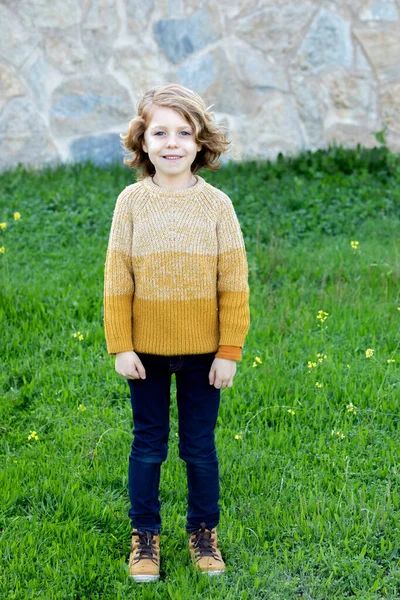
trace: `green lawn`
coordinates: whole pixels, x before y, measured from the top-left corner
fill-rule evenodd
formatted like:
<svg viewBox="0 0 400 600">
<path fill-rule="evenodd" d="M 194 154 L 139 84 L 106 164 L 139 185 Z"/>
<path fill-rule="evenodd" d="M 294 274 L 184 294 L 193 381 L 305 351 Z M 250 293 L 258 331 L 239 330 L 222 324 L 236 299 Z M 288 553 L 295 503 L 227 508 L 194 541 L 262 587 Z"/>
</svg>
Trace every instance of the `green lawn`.
<svg viewBox="0 0 400 600">
<path fill-rule="evenodd" d="M 228 566 L 224 578 L 210 579 L 192 573 L 185 531 L 186 492 L 185 467 L 177 452 L 177 409 L 172 402 L 170 452 L 162 471 L 161 491 L 163 524 L 161 582 L 137 585 L 126 576 L 131 534 L 128 518 L 127 466 L 133 428 L 128 385 L 114 370 L 114 358 L 107 355 L 103 329 L 103 269 L 112 214 L 118 192 L 134 180 L 132 171 L 116 165 L 103 170 L 88 163 L 34 171 L 19 167 L 0 176 L 0 225 L 0 448 L 2 464 L 0 486 L 1 599 L 170 599 L 174 600 L 209 599 L 398 599 L 400 595 L 399 381 L 400 347 L 399 227 L 400 223 L 400 158 L 383 148 L 369 151 L 334 148 L 274 162 L 229 163 L 218 172 L 199 173 L 231 197 L 243 229 L 248 256 L 251 297 L 251 326 L 233 387 L 221 390 L 221 407 L 216 433 L 221 480 L 220 546 Z"/>
</svg>

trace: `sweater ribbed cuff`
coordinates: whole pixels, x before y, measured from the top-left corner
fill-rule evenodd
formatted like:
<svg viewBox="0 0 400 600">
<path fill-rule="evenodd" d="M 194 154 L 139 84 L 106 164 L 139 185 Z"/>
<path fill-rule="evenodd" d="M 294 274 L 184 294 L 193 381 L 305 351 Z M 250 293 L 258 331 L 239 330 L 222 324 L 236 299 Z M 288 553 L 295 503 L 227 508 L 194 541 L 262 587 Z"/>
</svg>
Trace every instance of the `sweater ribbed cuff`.
<svg viewBox="0 0 400 600">
<path fill-rule="evenodd" d="M 215 356 L 217 358 L 221 358 L 238 361 L 242 359 L 242 348 L 237 346 L 220 345 L 217 352 Z"/>
<path fill-rule="evenodd" d="M 114 356 L 118 353 L 131 351 L 135 351 L 134 350 L 132 346 L 127 347 L 125 346 L 121 346 L 120 348 L 116 349 L 114 348 L 113 350 L 115 351 L 108 351 L 108 354 L 112 356 Z"/>
</svg>

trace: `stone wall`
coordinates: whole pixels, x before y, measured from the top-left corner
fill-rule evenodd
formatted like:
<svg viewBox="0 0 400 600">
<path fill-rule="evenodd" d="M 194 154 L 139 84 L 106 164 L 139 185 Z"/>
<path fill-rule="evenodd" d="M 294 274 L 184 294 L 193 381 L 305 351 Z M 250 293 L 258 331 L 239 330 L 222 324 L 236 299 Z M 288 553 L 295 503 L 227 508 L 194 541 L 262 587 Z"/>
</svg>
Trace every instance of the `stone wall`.
<svg viewBox="0 0 400 600">
<path fill-rule="evenodd" d="M 280 152 L 293 154 L 304 148 L 315 149 L 337 142 L 351 147 L 358 143 L 367 146 L 378 145 L 374 133 L 385 128 L 388 146 L 400 151 L 400 0 L 217 0 L 34 0 L 0 0 L 0 170 L 12 167 L 19 163 L 39 167 L 49 163 L 76 161 L 91 157 L 97 162 L 106 163 L 121 154 L 119 133 L 125 132 L 140 93 L 155 84 L 178 82 L 199 92 L 214 112 L 217 120 L 228 127 L 231 149 L 224 159 L 274 158 Z"/>
</svg>

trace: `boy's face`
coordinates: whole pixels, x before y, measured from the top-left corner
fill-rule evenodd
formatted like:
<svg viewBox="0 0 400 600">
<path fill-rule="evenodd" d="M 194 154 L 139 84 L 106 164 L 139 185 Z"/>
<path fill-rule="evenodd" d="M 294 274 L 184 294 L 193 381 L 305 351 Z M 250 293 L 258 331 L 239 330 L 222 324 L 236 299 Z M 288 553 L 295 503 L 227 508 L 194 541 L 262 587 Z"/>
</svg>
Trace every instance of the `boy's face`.
<svg viewBox="0 0 400 600">
<path fill-rule="evenodd" d="M 186 176 L 190 177 L 192 163 L 202 146 L 196 143 L 195 131 L 179 113 L 169 107 L 155 106 L 152 111 L 144 136 L 143 149 L 148 155 L 155 168 L 157 175 L 162 177 L 164 181 L 178 181 Z M 177 156 L 180 158 L 166 158 L 169 156 Z"/>
</svg>

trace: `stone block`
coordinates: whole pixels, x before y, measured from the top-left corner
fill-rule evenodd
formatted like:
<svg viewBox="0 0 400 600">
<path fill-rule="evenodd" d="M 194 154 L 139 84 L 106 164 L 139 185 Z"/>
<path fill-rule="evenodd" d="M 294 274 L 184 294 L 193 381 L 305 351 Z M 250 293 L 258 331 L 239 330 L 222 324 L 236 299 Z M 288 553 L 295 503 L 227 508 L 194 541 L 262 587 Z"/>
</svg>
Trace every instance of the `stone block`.
<svg viewBox="0 0 400 600">
<path fill-rule="evenodd" d="M 324 128 L 328 129 L 333 125 L 339 123 L 356 125 L 359 124 L 367 129 L 372 128 L 376 125 L 378 114 L 378 108 L 377 104 L 378 100 L 377 87 L 373 80 L 360 76 L 355 73 L 351 73 L 342 68 L 337 68 L 331 71 L 326 72 L 320 81 L 321 88 L 323 92 L 323 100 L 325 107 Z"/>
<path fill-rule="evenodd" d="M 27 96 L 29 92 L 27 87 L 18 76 L 14 69 L 10 67 L 7 63 L 0 62 L 0 112 L 9 101 L 9 100 L 17 96 Z"/>
<path fill-rule="evenodd" d="M 337 14 L 329 11 L 325 9 L 321 9 L 311 24 L 306 36 L 303 41 L 300 47 L 295 61 L 295 65 L 305 71 L 310 71 L 314 73 L 318 73 L 327 68 L 338 66 L 351 67 L 353 59 L 353 49 L 351 35 L 350 23 Z"/>
<path fill-rule="evenodd" d="M 270 56 L 265 52 L 253 47 L 246 43 L 239 41 L 228 45 L 227 50 L 229 56 L 232 64 L 236 71 L 238 78 L 245 87 L 252 88 L 272 88 L 284 91 L 289 91 L 289 86 L 286 71 L 284 65 L 278 63 Z"/>
<path fill-rule="evenodd" d="M 170 76 L 167 74 L 170 64 L 161 52 L 153 39 L 144 37 L 140 45 L 133 43 L 127 44 L 114 49 L 114 51 L 111 63 L 113 71 L 116 75 L 127 80 L 128 84 L 133 92 L 133 96 L 137 96 L 140 91 L 144 91 L 151 87 L 164 83 L 170 80 Z"/>
<path fill-rule="evenodd" d="M 18 9 L 18 13 L 24 15 L 25 19 L 34 24 L 35 28 L 55 28 L 64 29 L 81 22 L 82 15 L 80 1 L 78 0 L 46 0 L 19 0 Z"/>
<path fill-rule="evenodd" d="M 206 55 L 185 61 L 184 66 L 177 72 L 178 82 L 184 85 L 191 83 L 196 91 L 202 90 L 201 94 L 207 105 L 213 104 L 213 110 L 226 113 L 248 115 L 255 111 L 264 98 L 263 92 L 255 88 L 246 89 L 237 77 L 232 65 L 229 60 L 225 51 L 222 47 L 216 47 Z M 202 75 L 199 84 L 195 79 L 195 73 L 199 74 L 199 66 L 202 62 L 210 67 L 210 73 Z"/>
<path fill-rule="evenodd" d="M 191 16 L 180 19 L 175 18 L 169 19 L 162 19 L 155 22 L 153 26 L 153 30 L 155 38 L 160 48 L 171 63 L 177 64 L 195 52 L 214 42 L 218 39 L 218 35 L 216 31 L 212 20 L 210 11 L 205 9 L 194 12 Z"/>
<path fill-rule="evenodd" d="M 370 20 L 385 21 L 397 21 L 399 18 L 399 13 L 395 3 L 393 0 L 371 0 L 367 4 L 361 12 L 360 19 L 364 21 Z"/>
<path fill-rule="evenodd" d="M 380 90 L 380 101 L 383 121 L 387 126 L 390 135 L 399 137 L 399 144 L 400 142 L 400 82 L 392 83 L 385 86 Z"/>
<path fill-rule="evenodd" d="M 89 51 L 93 60 L 104 64 L 112 54 L 114 41 L 117 36 L 120 25 L 117 8 L 115 0 L 92 0 L 90 8 L 83 20 L 81 27 L 81 37 L 84 45 Z"/>
<path fill-rule="evenodd" d="M 154 0 L 148 0 L 144 1 L 140 0 L 129 0 L 124 2 L 127 20 L 126 22 L 126 26 L 128 33 L 139 34 L 142 38 L 145 32 L 146 39 L 149 34 L 148 29 L 152 22 L 152 16 L 156 9 Z"/>
<path fill-rule="evenodd" d="M 0 3 L 0 56 L 4 58 L 13 65 L 19 67 L 30 54 L 39 41 L 41 36 L 38 31 L 33 30 L 28 27 L 28 22 L 23 18 L 19 18 L 18 14 L 8 8 Z"/>
<path fill-rule="evenodd" d="M 73 162 L 78 162 L 90 159 L 96 164 L 101 165 L 107 165 L 113 162 L 123 163 L 123 151 L 119 134 L 115 133 L 105 133 L 105 134 L 94 136 L 86 136 L 72 141 L 70 145 L 70 152 Z"/>
<path fill-rule="evenodd" d="M 88 76 L 67 81 L 54 90 L 50 111 L 50 123 L 53 134 L 57 136 L 70 136 L 76 134 L 92 134 L 96 131 L 100 132 L 124 122 L 130 118 L 133 111 L 128 91 L 117 83 L 115 79 L 109 75 L 102 77 Z"/>
<path fill-rule="evenodd" d="M 236 133 L 236 142 L 231 151 L 237 159 L 244 160 L 268 158 L 275 159 L 280 151 L 285 154 L 295 154 L 306 146 L 300 123 L 295 100 L 292 96 L 274 90 L 263 93 L 264 99 L 255 112 L 251 115 L 251 121 L 238 117 L 231 117 L 230 122 Z"/>
<path fill-rule="evenodd" d="M 45 164 L 53 163 L 58 160 L 58 152 L 52 140 L 51 134 L 43 117 L 29 98 L 21 96 L 10 100 L 5 107 L 0 117 L 0 169 L 3 170 L 11 165 L 16 165 L 20 163 L 24 165 L 31 165 L 38 168 Z"/>
<path fill-rule="evenodd" d="M 71 27 L 62 37 L 56 32 L 50 31 L 44 40 L 44 45 L 45 51 L 48 61 L 64 75 L 70 75 L 82 71 L 85 62 L 90 62 L 90 55 L 83 45 L 80 38 L 80 32 L 78 27 Z"/>
<path fill-rule="evenodd" d="M 395 82 L 400 80 L 400 23 L 393 24 L 387 23 L 370 23 L 368 26 L 355 28 L 354 33 L 361 42 L 378 78 L 382 83 Z"/>
<path fill-rule="evenodd" d="M 253 47 L 261 50 L 272 57 L 277 62 L 285 62 L 300 42 L 303 36 L 303 29 L 307 24 L 316 10 L 314 3 L 308 0 L 267 0 L 259 4 L 260 8 L 254 9 L 252 3 L 242 11 L 236 19 L 231 20 L 228 32 L 243 40 Z"/>
<path fill-rule="evenodd" d="M 187 61 L 178 69 L 177 74 L 179 82 L 180 83 L 200 94 L 204 94 L 209 88 L 213 84 L 217 81 L 218 69 L 217 63 L 213 55 L 214 54 L 203 54 Z"/>
</svg>

